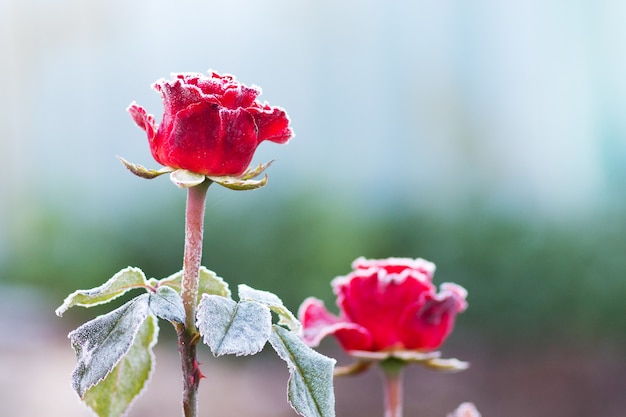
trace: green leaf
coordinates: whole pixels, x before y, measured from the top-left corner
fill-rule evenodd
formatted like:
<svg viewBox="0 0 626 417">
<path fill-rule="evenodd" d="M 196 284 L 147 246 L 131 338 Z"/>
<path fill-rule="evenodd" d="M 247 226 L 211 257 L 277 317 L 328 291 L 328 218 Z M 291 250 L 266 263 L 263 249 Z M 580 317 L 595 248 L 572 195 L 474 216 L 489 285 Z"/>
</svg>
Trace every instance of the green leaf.
<svg viewBox="0 0 626 417">
<path fill-rule="evenodd" d="M 231 293 L 228 284 L 220 277 L 216 275 L 216 273 L 201 265 L 199 272 L 198 293 L 198 303 L 201 299 L 203 294 L 211 294 L 231 298 Z"/>
<path fill-rule="evenodd" d="M 231 293 L 227 283 L 222 278 L 218 276 L 212 271 L 201 265 L 199 272 L 198 291 L 198 303 L 201 299 L 202 294 L 211 294 L 231 298 Z M 149 280 L 150 285 L 155 287 L 166 286 L 173 288 L 180 295 L 183 271 L 180 271 L 166 278 L 160 280 L 152 279 Z"/>
<path fill-rule="evenodd" d="M 287 362 L 290 373 L 288 392 L 288 398 L 291 405 L 298 414 L 307 417 L 335 417 L 333 382 L 333 371 L 335 360 L 320 354 L 307 346 L 297 335 L 278 325 L 274 325 L 272 333 L 269 339 L 270 343 L 281 359 Z"/>
<path fill-rule="evenodd" d="M 141 269 L 133 267 L 127 267 L 116 274 L 101 286 L 87 290 L 78 290 L 68 296 L 63 303 L 55 312 L 59 317 L 71 307 L 76 305 L 86 307 L 90 307 L 108 302 L 135 288 L 145 288 L 148 283 L 144 274 Z"/>
<path fill-rule="evenodd" d="M 238 285 L 238 291 L 239 299 L 242 300 L 255 301 L 266 305 L 275 313 L 279 316 L 279 320 L 278 324 L 284 325 L 294 332 L 299 333 L 301 330 L 301 325 L 292 312 L 285 307 L 278 296 L 268 291 L 257 290 L 244 284 Z"/>
<path fill-rule="evenodd" d="M 155 293 L 151 293 L 149 302 L 150 308 L 155 315 L 160 318 L 175 323 L 185 323 L 185 315 L 186 315 L 182 299 L 178 293 L 173 289 L 167 286 L 159 287 Z"/>
<path fill-rule="evenodd" d="M 100 417 L 116 417 L 121 416 L 127 411 L 134 400 L 145 388 L 153 371 L 154 363 L 154 356 L 152 349 L 158 339 L 158 322 L 154 316 L 149 315 L 138 330 L 134 342 L 126 354 L 106 377 L 96 385 L 90 388 L 83 397 L 83 401 Z"/>
<path fill-rule="evenodd" d="M 117 364 L 130 348 L 141 325 L 148 316 L 150 311 L 148 294 L 142 294 L 112 312 L 98 317 L 82 325 L 68 335 L 76 353 L 77 363 L 72 375 L 72 386 L 81 398 L 89 388 L 101 381 Z"/>
<path fill-rule="evenodd" d="M 208 345 L 214 355 L 219 356 L 226 354 L 234 354 L 238 356 L 255 354 L 262 350 L 271 333 L 271 314 L 268 307 L 254 301 L 244 301 L 236 302 L 229 298 L 204 294 L 198 307 L 197 318 L 198 329 L 203 337 L 204 343 Z"/>
</svg>

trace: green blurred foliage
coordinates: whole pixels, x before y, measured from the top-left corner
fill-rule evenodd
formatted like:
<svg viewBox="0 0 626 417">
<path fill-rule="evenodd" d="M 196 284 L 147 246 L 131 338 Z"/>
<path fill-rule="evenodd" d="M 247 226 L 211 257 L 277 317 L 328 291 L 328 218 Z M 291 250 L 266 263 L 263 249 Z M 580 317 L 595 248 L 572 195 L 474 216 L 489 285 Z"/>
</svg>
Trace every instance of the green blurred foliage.
<svg viewBox="0 0 626 417">
<path fill-rule="evenodd" d="M 626 221 L 618 215 L 605 215 L 600 218 L 558 223 L 514 219 L 473 208 L 456 215 L 428 212 L 400 205 L 377 211 L 322 201 L 318 198 L 297 197 L 226 210 L 208 204 L 205 226 L 204 264 L 226 280 L 234 290 L 239 282 L 277 293 L 294 312 L 305 297 L 314 296 L 324 299 L 330 309 L 334 309 L 334 299 L 330 285 L 331 278 L 349 273 L 351 262 L 358 257 L 422 257 L 436 263 L 435 283 L 453 281 L 469 289 L 469 310 L 459 317 L 457 327 L 508 343 L 530 343 L 556 341 L 621 343 L 626 340 L 626 315 L 624 311 L 626 291 Z M 76 289 L 97 286 L 128 265 L 141 267 L 148 277 L 163 278 L 181 269 L 183 249 L 184 200 L 147 212 L 133 211 L 121 219 L 77 220 L 51 210 L 32 215 L 28 227 L 21 227 L 7 259 L 0 267 L 0 282 L 39 287 L 60 304 L 65 296 Z"/>
</svg>

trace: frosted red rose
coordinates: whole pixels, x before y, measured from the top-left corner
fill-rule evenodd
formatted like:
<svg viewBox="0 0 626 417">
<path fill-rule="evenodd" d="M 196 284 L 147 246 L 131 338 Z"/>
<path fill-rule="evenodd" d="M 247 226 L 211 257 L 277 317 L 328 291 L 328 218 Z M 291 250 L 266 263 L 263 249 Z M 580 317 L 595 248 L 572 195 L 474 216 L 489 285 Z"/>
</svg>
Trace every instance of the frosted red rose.
<svg viewBox="0 0 626 417">
<path fill-rule="evenodd" d="M 171 80 L 159 80 L 152 86 L 162 95 L 164 107 L 162 122 L 157 126 L 153 115 L 147 113 L 143 107 L 133 103 L 127 108 L 135 122 L 147 133 L 151 152 L 156 161 L 165 166 L 176 169 L 182 169 L 208 176 L 236 176 L 242 174 L 249 165 L 257 146 L 264 140 L 284 144 L 293 136 L 288 117 L 283 109 L 259 102 L 257 98 L 261 92 L 257 86 L 248 87 L 236 81 L 233 76 L 212 73 L 207 76 L 194 73 L 174 74 Z"/>
<path fill-rule="evenodd" d="M 349 275 L 335 278 L 332 285 L 341 314 L 337 317 L 328 311 L 321 300 L 309 298 L 300 306 L 299 317 L 303 327 L 303 338 L 309 345 L 316 346 L 324 337 L 333 334 L 346 351 L 365 351 L 374 352 L 399 350 L 428 351 L 436 349 L 442 344 L 453 328 L 456 315 L 466 309 L 466 289 L 451 283 L 442 284 L 438 293 L 432 282 L 435 265 L 422 259 L 392 258 L 381 260 L 368 260 L 360 257 L 352 264 L 353 270 Z"/>
</svg>

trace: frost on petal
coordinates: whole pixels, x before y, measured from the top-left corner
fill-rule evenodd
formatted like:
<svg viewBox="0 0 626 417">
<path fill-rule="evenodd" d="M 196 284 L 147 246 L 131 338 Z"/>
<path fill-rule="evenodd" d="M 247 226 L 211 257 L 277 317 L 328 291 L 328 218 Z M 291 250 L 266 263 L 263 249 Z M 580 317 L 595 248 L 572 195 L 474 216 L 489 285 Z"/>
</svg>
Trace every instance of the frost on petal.
<svg viewBox="0 0 626 417">
<path fill-rule="evenodd" d="M 357 324 L 342 320 L 327 311 L 322 300 L 310 297 L 304 301 L 300 307 L 298 315 L 303 327 L 303 340 L 310 346 L 318 346 L 322 339 L 329 335 L 334 335 L 345 350 L 369 350 L 372 345 L 372 338 L 367 330 Z"/>
<path fill-rule="evenodd" d="M 222 156 L 220 160 L 222 172 L 216 175 L 239 175 L 245 172 L 251 161 L 258 144 L 256 136 L 256 128 L 255 123 L 251 115 L 245 110 L 235 110 L 221 109 L 219 113 L 222 129 L 219 141 L 219 146 L 218 153 Z"/>
<path fill-rule="evenodd" d="M 456 303 L 456 308 L 458 313 L 462 312 L 466 310 L 468 306 L 466 300 L 468 293 L 466 289 L 456 284 L 452 283 L 442 283 L 440 286 L 440 290 L 439 297 L 446 298 L 450 297 L 455 299 Z"/>
<path fill-rule="evenodd" d="M 287 115 L 282 109 L 259 103 L 256 98 L 261 92 L 260 88 L 239 83 L 233 76 L 209 72 L 208 76 L 197 73 L 186 73 L 174 74 L 170 80 L 160 79 L 152 87 L 161 94 L 164 108 L 162 120 L 157 127 L 152 116 L 146 114 L 145 110 L 133 103 L 129 109 L 136 123 L 148 132 L 151 153 L 157 162 L 168 167 L 185 170 L 208 176 L 238 176 L 245 172 L 252 159 L 257 146 L 263 139 L 283 144 L 293 135 Z"/>
<path fill-rule="evenodd" d="M 164 106 L 164 114 L 171 113 L 175 113 L 189 106 L 202 100 L 203 96 L 200 89 L 187 83 L 182 82 L 180 79 L 170 80 L 161 79 L 153 84 L 153 88 L 161 93 Z"/>
<path fill-rule="evenodd" d="M 159 158 L 168 162 L 168 166 L 179 167 L 198 174 L 213 176 L 239 175 L 244 172 L 249 165 L 257 145 L 254 121 L 246 111 L 217 108 L 210 103 L 203 102 L 191 105 L 177 113 L 168 136 L 163 138 L 162 144 L 159 149 Z"/>
<path fill-rule="evenodd" d="M 361 257 L 352 262 L 353 271 L 346 275 L 336 277 L 331 283 L 340 311 L 339 318 L 328 312 L 321 301 L 314 299 L 307 300 L 301 308 L 300 317 L 303 322 L 305 339 L 311 344 L 317 344 L 324 336 L 334 334 L 347 351 L 359 350 L 377 352 L 405 350 L 421 352 L 433 350 L 440 346 L 453 329 L 456 315 L 466 309 L 467 291 L 458 285 L 450 283 L 442 284 L 439 294 L 432 281 L 435 265 L 421 258 L 392 258 L 372 260 Z"/>
<path fill-rule="evenodd" d="M 145 109 L 133 102 L 127 109 L 136 124 L 146 132 L 150 140 L 154 138 L 157 127 L 155 121 L 154 116 L 147 113 Z"/>
<path fill-rule="evenodd" d="M 290 121 L 285 111 L 280 107 L 261 106 L 251 107 L 249 110 L 253 117 L 257 128 L 258 142 L 266 140 L 280 144 L 287 143 L 294 135 L 292 130 L 289 126 Z"/>
<path fill-rule="evenodd" d="M 403 333 L 401 322 L 405 309 L 425 294 L 431 293 L 435 290 L 430 282 L 423 279 L 420 273 L 416 271 L 417 277 L 409 272 L 399 274 L 387 274 L 384 270 L 375 268 L 357 269 L 345 277 L 336 278 L 332 284 L 337 295 L 337 303 L 346 319 L 367 329 L 373 338 L 374 350 L 394 348 L 402 345 Z"/>
<path fill-rule="evenodd" d="M 303 327 L 303 338 L 306 343 L 311 346 L 317 346 L 325 336 L 329 335 L 328 328 L 340 322 L 339 318 L 331 314 L 325 307 L 323 301 L 313 297 L 308 297 L 301 305 L 298 312 L 298 317 Z"/>
<path fill-rule="evenodd" d="M 465 299 L 467 292 L 461 287 L 455 284 L 442 284 L 442 291 L 437 294 L 425 294 L 423 299 L 407 308 L 402 319 L 402 325 L 405 329 L 403 334 L 405 347 L 412 349 L 437 349 L 453 330 L 456 315 L 464 310 L 467 306 Z"/>
<path fill-rule="evenodd" d="M 222 96 L 221 101 L 224 106 L 231 109 L 250 107 L 256 98 L 260 93 L 260 89 L 253 87 L 248 87 L 242 84 L 238 84 L 234 85 L 229 85 Z"/>
<path fill-rule="evenodd" d="M 436 268 L 434 263 L 433 263 L 421 258 L 411 259 L 413 258 L 391 258 L 371 260 L 363 257 L 359 257 L 352 264 L 353 269 L 367 269 L 372 268 L 381 269 L 390 274 L 399 273 L 408 269 L 415 272 L 419 271 L 426 276 L 431 281 Z"/>
</svg>

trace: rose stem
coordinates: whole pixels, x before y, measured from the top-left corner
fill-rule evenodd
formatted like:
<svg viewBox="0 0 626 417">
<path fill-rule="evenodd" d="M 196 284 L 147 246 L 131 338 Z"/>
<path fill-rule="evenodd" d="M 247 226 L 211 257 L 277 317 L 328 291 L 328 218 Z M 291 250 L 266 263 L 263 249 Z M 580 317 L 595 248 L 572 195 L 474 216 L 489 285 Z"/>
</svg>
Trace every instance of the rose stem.
<svg viewBox="0 0 626 417">
<path fill-rule="evenodd" d="M 380 363 L 383 372 L 385 405 L 385 417 L 402 417 L 402 411 L 403 390 L 402 383 L 403 369 L 406 364 L 402 361 L 394 358 L 390 358 Z"/>
<path fill-rule="evenodd" d="M 211 182 L 207 179 L 201 184 L 188 188 L 186 208 L 184 256 L 183 269 L 183 275 L 181 287 L 181 294 L 186 316 L 186 324 L 177 326 L 178 342 L 178 348 L 181 359 L 183 378 L 183 409 L 185 417 L 197 417 L 197 393 L 200 379 L 202 375 L 199 369 L 196 357 L 196 346 L 200 336 L 195 326 L 196 306 L 198 294 L 198 278 L 202 255 L 203 229 L 206 193 Z"/>
</svg>

